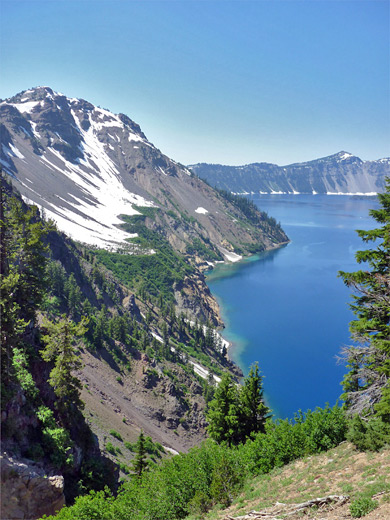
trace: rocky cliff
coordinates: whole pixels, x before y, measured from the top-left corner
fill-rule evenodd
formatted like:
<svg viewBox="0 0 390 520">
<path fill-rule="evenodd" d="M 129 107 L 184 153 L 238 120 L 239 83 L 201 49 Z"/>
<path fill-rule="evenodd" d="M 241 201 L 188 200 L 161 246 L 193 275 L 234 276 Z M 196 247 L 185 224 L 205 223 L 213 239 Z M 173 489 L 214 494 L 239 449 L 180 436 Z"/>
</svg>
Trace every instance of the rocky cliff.
<svg viewBox="0 0 390 520">
<path fill-rule="evenodd" d="M 384 190 L 384 178 L 390 174 L 390 158 L 386 158 L 375 161 L 362 161 L 359 157 L 343 151 L 333 155 L 312 161 L 282 166 L 266 163 L 256 163 L 240 166 L 229 166 L 201 163 L 188 167 L 201 178 L 206 180 L 213 186 L 234 192 L 276 193 L 335 194 L 375 194 Z"/>
</svg>

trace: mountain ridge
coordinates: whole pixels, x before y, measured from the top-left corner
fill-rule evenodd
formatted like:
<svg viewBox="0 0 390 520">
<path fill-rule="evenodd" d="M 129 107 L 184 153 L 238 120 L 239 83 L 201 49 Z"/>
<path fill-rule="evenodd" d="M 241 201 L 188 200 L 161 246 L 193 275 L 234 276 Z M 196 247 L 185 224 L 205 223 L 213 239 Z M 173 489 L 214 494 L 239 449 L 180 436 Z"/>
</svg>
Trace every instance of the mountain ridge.
<svg viewBox="0 0 390 520">
<path fill-rule="evenodd" d="M 130 239 L 139 237 L 123 229 L 123 215 L 140 217 L 143 208 L 155 211 L 155 218 L 151 222 L 150 211 L 147 226 L 164 235 L 175 249 L 183 253 L 198 239 L 221 260 L 234 258 L 233 253 L 239 255 L 251 253 L 255 243 L 262 249 L 269 249 L 288 239 L 279 229 L 268 225 L 264 214 L 256 226 L 248 226 L 240 210 L 191 173 L 187 168 L 167 157 L 150 142 L 137 124 L 124 114 L 117 115 L 81 99 L 69 98 L 45 86 L 27 90 L 0 102 L 1 147 L 0 162 L 5 172 L 9 174 L 24 198 L 42 208 L 49 218 L 53 218 L 61 230 L 80 242 L 107 248 L 140 251 L 140 246 Z"/>
<path fill-rule="evenodd" d="M 216 164 L 200 163 L 188 166 L 194 173 L 216 187 L 238 193 L 247 193 L 256 192 L 260 193 L 303 194 L 341 194 L 374 195 L 384 189 L 385 176 L 390 175 L 390 158 L 383 158 L 376 161 L 364 161 L 348 152 L 341 151 L 332 155 L 300 163 L 294 163 L 282 166 L 276 164 L 263 162 L 255 163 L 239 166 L 232 166 Z"/>
</svg>

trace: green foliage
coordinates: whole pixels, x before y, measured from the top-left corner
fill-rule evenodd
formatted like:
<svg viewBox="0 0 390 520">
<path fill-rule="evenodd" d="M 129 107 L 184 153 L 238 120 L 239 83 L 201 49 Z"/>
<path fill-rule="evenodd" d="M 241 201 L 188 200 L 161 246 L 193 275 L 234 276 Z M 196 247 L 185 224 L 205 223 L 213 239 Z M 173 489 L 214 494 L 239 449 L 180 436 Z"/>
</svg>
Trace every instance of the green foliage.
<svg viewBox="0 0 390 520">
<path fill-rule="evenodd" d="M 252 366 L 248 375 L 245 379 L 243 386 L 238 388 L 228 373 L 224 374 L 220 383 L 215 391 L 214 397 L 209 404 L 207 415 L 209 424 L 208 428 L 209 434 L 213 439 L 220 443 L 225 442 L 230 445 L 245 441 L 246 438 L 257 433 L 265 430 L 265 423 L 270 411 L 264 403 L 262 384 L 262 379 L 257 364 Z"/>
<path fill-rule="evenodd" d="M 45 451 L 50 457 L 52 463 L 59 468 L 73 464 L 73 457 L 71 453 L 72 445 L 69 434 L 67 430 L 57 425 L 54 416 L 53 411 L 44 406 L 40 406 L 37 411 L 37 418 L 41 421 L 44 440 L 43 446 Z"/>
<path fill-rule="evenodd" d="M 142 430 L 141 431 L 136 444 L 135 449 L 136 456 L 132 464 L 132 468 L 137 478 L 140 478 L 145 471 L 146 471 L 148 467 L 148 463 L 146 455 L 146 448 L 145 437 Z"/>
<path fill-rule="evenodd" d="M 114 518 L 111 514 L 111 506 L 114 499 L 107 487 L 105 490 L 96 492 L 92 491 L 87 495 L 81 496 L 77 498 L 74 506 L 61 509 L 57 515 L 48 517 L 44 516 L 43 518 L 47 520 L 114 520 Z"/>
<path fill-rule="evenodd" d="M 181 454 L 165 460 L 159 465 L 150 468 L 139 476 L 125 483 L 114 500 L 110 495 L 105 503 L 101 503 L 103 495 L 77 498 L 74 506 L 61 510 L 57 519 L 86 518 L 85 513 L 88 507 L 91 515 L 100 510 L 94 504 L 100 504 L 106 520 L 137 520 L 152 519 L 177 520 L 185 517 L 190 513 L 204 514 L 209 507 L 216 504 L 229 505 L 246 480 L 259 473 L 266 473 L 276 466 L 290 462 L 298 457 L 322 450 L 329 444 L 328 438 L 335 445 L 344 440 L 343 432 L 347 426 L 342 408 L 324 408 L 298 415 L 297 422 L 281 421 L 276 423 L 268 422 L 264 433 L 258 433 L 253 440 L 248 440 L 245 445 L 230 448 L 225 444 L 221 446 L 210 439 L 199 447 L 195 447 L 185 454 Z M 325 427 L 324 435 L 310 432 Z M 145 445 L 142 451 L 145 455 Z"/>
<path fill-rule="evenodd" d="M 238 461 L 233 452 L 230 452 L 226 450 L 213 468 L 212 479 L 210 486 L 210 494 L 214 503 L 219 503 L 226 507 L 231 505 L 234 494 L 238 490 L 243 478 L 243 472 Z"/>
<path fill-rule="evenodd" d="M 370 418 L 368 421 L 363 419 L 357 415 L 350 420 L 349 427 L 347 434 L 347 439 L 351 442 L 361 451 L 378 451 L 386 445 L 390 445 L 390 425 L 384 422 L 379 418 Z"/>
<path fill-rule="evenodd" d="M 275 422 L 267 421 L 265 432 L 257 435 L 253 441 L 248 441 L 243 448 L 246 463 L 251 472 L 255 474 L 268 473 L 273 467 L 280 467 L 302 456 L 327 450 L 337 445 L 345 439 L 347 428 L 347 421 L 343 409 L 337 406 L 331 408 L 327 406 L 323 409 L 318 408 L 314 411 L 308 410 L 305 414 L 301 412 L 297 414 L 294 421 L 282 420 Z"/>
<path fill-rule="evenodd" d="M 260 226 L 274 238 L 278 240 L 285 238 L 284 234 L 281 227 L 281 224 L 276 222 L 274 218 L 269 216 L 266 212 L 260 211 L 253 201 L 243 196 L 237 195 L 222 189 L 215 188 L 221 197 L 228 201 L 241 211 L 252 225 Z M 256 248 L 252 251 L 255 252 L 259 250 L 258 246 L 253 246 Z"/>
<path fill-rule="evenodd" d="M 120 433 L 115 430 L 112 429 L 109 431 L 110 435 L 111 435 L 120 441 L 123 441 L 123 439 Z"/>
<path fill-rule="evenodd" d="M 105 444 L 105 450 L 106 448 L 107 452 L 113 454 L 111 455 L 116 455 L 116 450 L 112 443 L 111 442 L 107 442 L 106 446 Z"/>
<path fill-rule="evenodd" d="M 230 446 L 238 443 L 240 439 L 239 430 L 239 396 L 237 386 L 229 373 L 225 373 L 215 392 L 214 399 L 210 402 L 207 417 L 209 423 L 208 430 L 210 437 L 220 443 L 226 443 Z"/>
<path fill-rule="evenodd" d="M 211 241 L 205 239 L 206 243 L 202 242 L 199 238 L 194 238 L 192 243 L 187 245 L 186 250 L 187 254 L 193 255 L 196 254 L 202 258 L 209 261 L 216 261 L 223 260 L 223 257 L 219 251 L 212 245 Z"/>
<path fill-rule="evenodd" d="M 13 351 L 12 365 L 14 369 L 15 375 L 22 389 L 31 397 L 36 398 L 39 392 L 31 373 L 28 369 L 29 365 L 26 352 L 19 348 L 14 348 Z"/>
<path fill-rule="evenodd" d="M 240 392 L 240 424 L 243 431 L 241 436 L 244 438 L 257 433 L 265 431 L 265 423 L 270 411 L 268 407 L 264 403 L 262 383 L 262 377 L 259 371 L 258 365 L 257 363 L 251 367 L 248 376 L 244 379 L 244 384 Z"/>
<path fill-rule="evenodd" d="M 385 422 L 390 423 L 390 262 L 390 179 L 387 177 L 385 193 L 377 195 L 382 208 L 375 210 L 369 212 L 382 227 L 367 231 L 359 230 L 358 233 L 364 242 L 381 241 L 375 249 L 369 249 L 357 252 L 356 257 L 358 263 L 366 263 L 368 268 L 351 273 L 339 272 L 345 284 L 355 290 L 354 301 L 351 307 L 357 319 L 350 323 L 351 335 L 355 345 L 345 350 L 345 354 L 349 371 L 343 381 L 344 393 L 342 397 L 352 413 L 371 415 L 376 414 Z"/>
<path fill-rule="evenodd" d="M 192 268 L 187 264 L 179 254 L 175 253 L 173 249 L 167 242 L 162 245 L 159 245 L 155 254 L 141 255 L 132 255 L 99 250 L 95 251 L 96 256 L 103 265 L 117 276 L 119 280 L 133 289 L 137 288 L 140 295 L 141 299 L 145 299 L 148 294 L 157 299 L 160 295 L 166 301 L 174 301 L 174 286 L 192 272 Z"/>
<path fill-rule="evenodd" d="M 79 409 L 82 405 L 79 395 L 80 395 L 81 384 L 77 377 L 72 375 L 72 371 L 80 369 L 82 365 L 74 347 L 74 343 L 77 337 L 83 335 L 86 331 L 85 322 L 84 318 L 78 325 L 74 323 L 64 315 L 58 322 L 52 322 L 46 319 L 42 323 L 47 332 L 42 338 L 46 346 L 41 352 L 42 358 L 46 361 L 54 361 L 54 366 L 50 373 L 49 383 L 54 388 L 54 392 L 58 399 L 57 406 L 63 410 L 69 409 L 75 404 Z"/>
<path fill-rule="evenodd" d="M 352 502 L 350 506 L 350 513 L 353 518 L 359 518 L 366 515 L 371 511 L 378 507 L 378 503 L 371 498 L 367 497 L 359 497 Z"/>
<path fill-rule="evenodd" d="M 3 383 L 7 382 L 10 376 L 10 370 L 13 347 L 20 347 L 22 336 L 27 326 L 34 324 L 36 308 L 42 299 L 45 288 L 45 268 L 46 260 L 45 255 L 47 250 L 42 241 L 50 227 L 40 221 L 38 209 L 34 206 L 26 208 L 20 200 L 7 197 L 2 183 L 0 193 L 0 270 L 1 274 L 0 283 L 0 302 L 1 324 L 0 336 L 1 350 L 1 373 Z"/>
</svg>

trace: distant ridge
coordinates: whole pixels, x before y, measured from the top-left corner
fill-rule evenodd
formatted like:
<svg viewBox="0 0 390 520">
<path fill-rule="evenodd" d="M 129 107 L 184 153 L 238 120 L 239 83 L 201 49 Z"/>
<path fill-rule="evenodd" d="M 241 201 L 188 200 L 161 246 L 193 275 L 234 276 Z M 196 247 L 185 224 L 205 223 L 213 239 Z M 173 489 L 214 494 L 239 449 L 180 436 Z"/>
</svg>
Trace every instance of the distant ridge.
<svg viewBox="0 0 390 520">
<path fill-rule="evenodd" d="M 256 163 L 240 166 L 231 166 L 215 164 L 200 163 L 189 166 L 192 171 L 201 178 L 206 180 L 210 185 L 236 193 L 252 193 L 315 194 L 340 194 L 373 195 L 383 191 L 385 177 L 390 175 L 390 158 L 385 158 L 374 161 L 363 161 L 358 157 L 344 151 L 315 160 L 283 166 L 269 163 Z"/>
</svg>

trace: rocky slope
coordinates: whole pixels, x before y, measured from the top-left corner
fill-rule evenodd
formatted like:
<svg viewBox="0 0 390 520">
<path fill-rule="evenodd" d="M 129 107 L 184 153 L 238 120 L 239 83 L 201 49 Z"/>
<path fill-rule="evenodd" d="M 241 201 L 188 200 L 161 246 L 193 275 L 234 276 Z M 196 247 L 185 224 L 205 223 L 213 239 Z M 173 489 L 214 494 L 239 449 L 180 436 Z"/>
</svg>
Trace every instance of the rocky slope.
<svg viewBox="0 0 390 520">
<path fill-rule="evenodd" d="M 148 215 L 145 223 L 148 228 L 165 236 L 174 249 L 183 253 L 197 241 L 214 252 L 221 261 L 237 248 L 245 253 L 248 245 L 259 244 L 268 249 L 287 238 L 279 231 L 250 226 L 237 207 L 227 201 L 183 166 L 168 158 L 150 143 L 138 125 L 123 114 L 115 115 L 84 100 L 69 98 L 46 87 L 39 87 L 21 93 L 0 103 L 0 122 L 1 142 L 0 161 L 4 171 L 12 177 L 15 185 L 24 198 L 43 208 L 47 216 L 53 218 L 61 230 L 80 242 L 112 249 L 128 247 L 128 238 L 137 238 L 137 231 L 122 229 L 121 215 L 133 216 Z M 139 250 L 141 245 L 135 245 L 133 239 L 132 250 Z"/>
<path fill-rule="evenodd" d="M 201 178 L 206 180 L 213 186 L 235 192 L 285 193 L 358 194 L 375 194 L 384 190 L 384 178 L 390 174 L 390 158 L 386 158 L 375 161 L 364 161 L 344 150 L 336 154 L 312 161 L 282 166 L 266 163 L 256 163 L 240 166 L 227 166 L 216 164 L 196 164 L 188 167 Z"/>
</svg>

